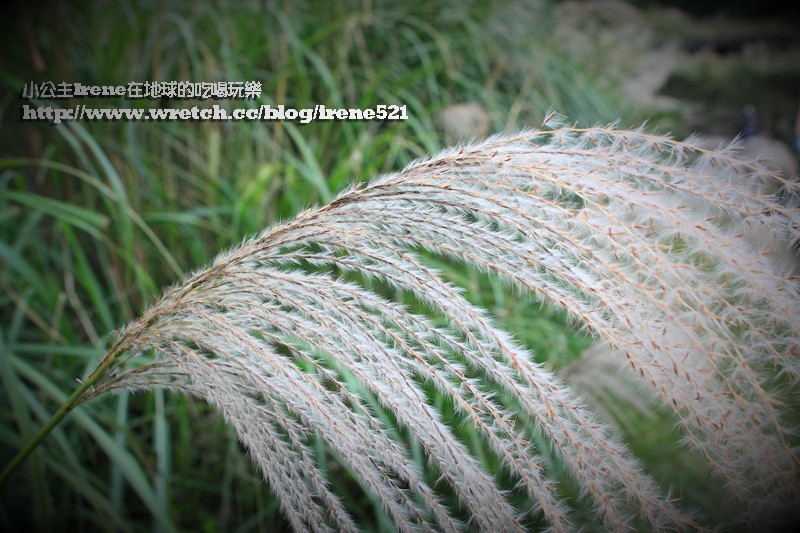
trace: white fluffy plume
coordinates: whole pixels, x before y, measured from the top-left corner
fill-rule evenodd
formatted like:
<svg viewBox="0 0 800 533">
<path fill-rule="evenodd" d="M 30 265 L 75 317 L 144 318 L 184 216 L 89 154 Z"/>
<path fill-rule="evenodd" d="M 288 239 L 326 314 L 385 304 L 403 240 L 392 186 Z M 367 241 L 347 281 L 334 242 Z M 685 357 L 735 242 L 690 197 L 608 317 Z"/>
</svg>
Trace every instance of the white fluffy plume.
<svg viewBox="0 0 800 533">
<path fill-rule="evenodd" d="M 90 396 L 113 390 L 165 387 L 205 398 L 226 417 L 252 455 L 296 530 L 354 530 L 358 528 L 315 461 L 308 444 L 311 433 L 324 439 L 369 492 L 378 497 L 399 530 L 460 530 L 467 515 L 472 526 L 485 531 L 520 530 L 527 514 L 541 514 L 555 531 L 577 528 L 543 455 L 556 453 L 606 529 L 620 532 L 643 520 L 652 529 L 681 529 L 699 526 L 655 482 L 609 428 L 598 422 L 573 392 L 424 261 L 430 253 L 475 266 L 566 311 L 580 325 L 609 344 L 666 406 L 677 413 L 689 447 L 701 454 L 756 521 L 797 500 L 798 470 L 794 431 L 782 400 L 800 379 L 800 300 L 797 283 L 741 233 L 743 227 L 766 227 L 789 243 L 800 237 L 800 214 L 746 185 L 765 177 L 763 167 L 738 160 L 734 150 L 712 151 L 647 133 L 604 127 L 580 129 L 551 121 L 543 131 L 525 131 L 450 150 L 345 192 L 328 205 L 303 212 L 292 221 L 264 231 L 171 289 L 140 318 L 122 330 L 108 356 L 116 360 Z M 535 507 L 516 509 L 496 478 L 458 437 L 430 401 L 424 385 L 433 385 L 477 431 Z M 373 396 L 415 440 L 456 496 L 462 511 L 426 481 L 407 451 L 359 392 L 348 384 L 355 381 Z M 376 282 L 417 298 L 415 311 L 367 288 Z M 552 449 L 537 448 L 544 439 Z"/>
</svg>

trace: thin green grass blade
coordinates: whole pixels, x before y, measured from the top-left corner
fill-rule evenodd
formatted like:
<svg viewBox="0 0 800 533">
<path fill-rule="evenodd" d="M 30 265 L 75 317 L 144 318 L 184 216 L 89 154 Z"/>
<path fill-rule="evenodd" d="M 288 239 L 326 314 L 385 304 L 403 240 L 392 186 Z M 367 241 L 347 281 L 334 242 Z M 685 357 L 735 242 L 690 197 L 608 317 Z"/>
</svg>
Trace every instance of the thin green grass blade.
<svg viewBox="0 0 800 533">
<path fill-rule="evenodd" d="M 78 426 L 84 431 L 91 435 L 112 462 L 118 465 L 123 475 L 134 491 L 165 530 L 172 532 L 177 530 L 169 516 L 165 512 L 153 488 L 150 484 L 145 473 L 130 452 L 118 446 L 113 437 L 91 416 L 83 410 L 77 409 L 72 412 L 72 416 Z M 35 385 L 57 403 L 62 404 L 67 400 L 67 396 L 54 384 L 33 366 L 17 357 L 12 356 L 9 360 L 17 372 Z"/>
</svg>

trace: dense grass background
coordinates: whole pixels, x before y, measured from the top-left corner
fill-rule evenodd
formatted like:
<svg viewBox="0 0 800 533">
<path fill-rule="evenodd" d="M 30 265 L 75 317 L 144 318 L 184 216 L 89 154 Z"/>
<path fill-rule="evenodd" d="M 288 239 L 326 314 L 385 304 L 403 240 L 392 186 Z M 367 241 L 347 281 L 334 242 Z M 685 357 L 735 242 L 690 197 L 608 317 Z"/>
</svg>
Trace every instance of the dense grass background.
<svg viewBox="0 0 800 533">
<path fill-rule="evenodd" d="M 4 465 L 95 364 L 116 329 L 139 314 L 162 289 L 240 240 L 313 204 L 327 202 L 346 185 L 389 171 L 446 146 L 436 113 L 457 102 L 478 102 L 490 112 L 492 133 L 538 125 L 551 108 L 582 124 L 617 120 L 631 125 L 657 112 L 633 107 L 592 53 L 574 54 L 556 31 L 552 6 L 543 2 L 374 2 L 122 2 L 57 4 L 30 13 L 19 7 L 0 24 L 4 38 L 0 102 L 0 459 Z M 276 503 L 222 420 L 201 402 L 160 392 L 102 398 L 73 412 L 1 491 L 0 528 L 9 531 L 30 526 L 44 530 L 113 530 L 276 531 L 285 527 Z M 370 107 L 381 103 L 408 105 L 409 121 L 399 122 L 170 122 L 22 123 L 20 87 L 28 81 L 66 81 L 103 85 L 156 81 L 260 81 L 264 87 L 260 102 L 97 99 L 56 103 L 116 107 L 238 106 L 283 103 L 289 106 Z M 558 315 L 473 272 L 441 264 L 451 278 L 467 288 L 470 300 L 493 311 L 502 325 L 535 350 L 539 359 L 557 369 L 571 362 L 591 341 Z M 643 416 L 635 409 L 619 406 L 635 450 L 651 464 L 654 473 L 708 513 L 723 513 L 692 457 L 675 451 L 671 420 L 665 415 Z M 317 459 L 330 470 L 350 508 L 367 528 L 386 529 L 386 517 L 320 443 Z M 658 114 L 672 128 L 677 118 Z"/>
</svg>

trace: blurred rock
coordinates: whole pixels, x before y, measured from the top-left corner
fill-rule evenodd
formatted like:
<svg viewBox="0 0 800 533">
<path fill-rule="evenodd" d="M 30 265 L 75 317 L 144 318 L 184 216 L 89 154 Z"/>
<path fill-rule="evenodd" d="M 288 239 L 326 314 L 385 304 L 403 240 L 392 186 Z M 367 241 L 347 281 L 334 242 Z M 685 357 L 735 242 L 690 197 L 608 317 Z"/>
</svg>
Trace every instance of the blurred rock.
<svg viewBox="0 0 800 533">
<path fill-rule="evenodd" d="M 739 231 L 745 235 L 756 253 L 768 255 L 776 267 L 780 272 L 791 276 L 800 277 L 800 250 L 790 242 L 788 236 L 783 234 L 779 227 L 760 224 L 755 225 L 745 221 L 739 224 Z M 758 161 L 765 164 L 775 170 L 777 174 L 791 181 L 797 181 L 800 168 L 797 157 L 788 145 L 778 140 L 759 134 L 740 139 L 738 156 L 743 160 Z M 789 207 L 800 205 L 799 199 L 794 195 L 787 195 L 779 179 L 767 179 L 769 180 L 748 184 L 753 191 L 762 194 L 776 194 L 782 196 L 783 203 Z M 700 140 L 701 145 L 710 149 L 726 147 L 733 141 L 729 138 L 718 136 L 703 136 Z"/>
<path fill-rule="evenodd" d="M 597 415 L 605 422 L 616 426 L 631 434 L 636 434 L 638 417 L 653 418 L 653 409 L 659 400 L 654 391 L 648 387 L 643 387 L 636 373 L 629 364 L 625 355 L 613 350 L 606 342 L 600 342 L 591 346 L 563 370 L 561 377 L 584 397 Z M 626 409 L 620 409 L 620 405 L 624 405 Z"/>
<path fill-rule="evenodd" d="M 754 135 L 744 140 L 744 149 L 742 154 L 744 158 L 755 160 L 764 160 L 769 165 L 779 171 L 784 178 L 791 179 L 797 176 L 799 168 L 797 158 L 789 146 L 782 142 L 762 135 Z"/>
<path fill-rule="evenodd" d="M 737 232 L 744 235 L 755 253 L 768 257 L 777 271 L 784 275 L 796 277 L 800 277 L 800 255 L 797 249 L 791 246 L 786 235 L 782 235 L 782 230 L 771 223 L 754 223 L 747 221 L 743 221 L 737 224 Z"/>
<path fill-rule="evenodd" d="M 481 138 L 487 135 L 490 123 L 490 115 L 479 102 L 467 102 L 450 106 L 440 111 L 436 117 L 444 132 L 445 139 L 448 144 L 455 144 Z"/>
<path fill-rule="evenodd" d="M 760 134 L 749 136 L 739 140 L 739 149 L 738 156 L 742 159 L 752 161 L 759 161 L 773 169 L 783 177 L 790 180 L 795 179 L 800 171 L 797 157 L 789 146 L 779 140 Z M 727 146 L 734 140 L 721 136 L 701 136 L 701 145 L 712 150 Z M 752 184 L 754 190 L 762 193 L 771 194 L 778 193 L 781 186 L 779 180 L 773 180 L 768 183 Z"/>
</svg>

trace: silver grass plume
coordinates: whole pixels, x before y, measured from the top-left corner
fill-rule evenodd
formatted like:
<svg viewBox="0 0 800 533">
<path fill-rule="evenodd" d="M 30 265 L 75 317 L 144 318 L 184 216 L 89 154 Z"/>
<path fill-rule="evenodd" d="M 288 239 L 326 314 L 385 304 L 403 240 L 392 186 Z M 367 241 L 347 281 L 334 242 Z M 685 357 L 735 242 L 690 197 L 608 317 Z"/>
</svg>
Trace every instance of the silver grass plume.
<svg viewBox="0 0 800 533">
<path fill-rule="evenodd" d="M 575 322 L 609 345 L 678 417 L 687 446 L 703 456 L 754 521 L 781 514 L 798 502 L 798 461 L 794 428 L 787 419 L 785 393 L 794 391 L 800 377 L 800 300 L 797 282 L 743 235 L 744 228 L 765 227 L 791 244 L 800 240 L 800 214 L 747 184 L 775 178 L 762 166 L 737 159 L 735 149 L 707 150 L 692 142 L 610 127 L 575 128 L 552 116 L 541 131 L 527 131 L 452 149 L 345 192 L 328 205 L 302 212 L 295 220 L 263 231 L 166 292 L 141 318 L 121 330 L 105 361 L 107 369 L 87 398 L 114 390 L 162 387 L 202 397 L 222 413 L 252 455 L 294 529 L 356 531 L 358 527 L 312 457 L 307 437 L 319 434 L 382 505 L 399 530 L 457 531 L 468 525 L 487 531 L 521 530 L 524 518 L 541 514 L 555 532 L 578 529 L 543 457 L 555 452 L 606 529 L 621 532 L 642 521 L 653 529 L 693 529 L 700 526 L 664 492 L 608 426 L 600 423 L 574 392 L 534 360 L 531 354 L 424 261 L 427 252 L 472 265 L 567 312 Z M 520 510 L 428 401 L 424 384 L 432 384 L 477 431 L 535 506 Z M 410 433 L 467 511 L 459 514 L 424 477 L 408 454 L 351 381 L 366 389 Z M 416 312 L 353 281 L 353 273 L 414 296 L 429 312 Z M 552 449 L 538 449 L 534 435 L 544 436 Z"/>
</svg>

